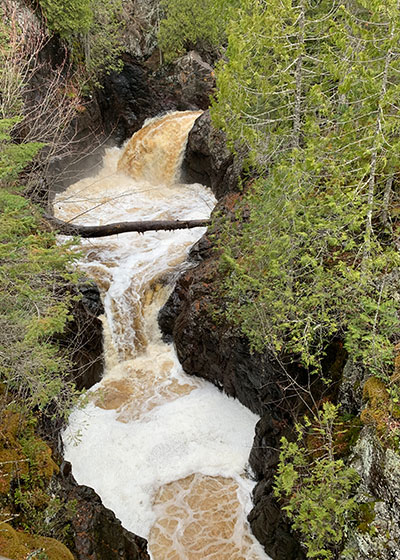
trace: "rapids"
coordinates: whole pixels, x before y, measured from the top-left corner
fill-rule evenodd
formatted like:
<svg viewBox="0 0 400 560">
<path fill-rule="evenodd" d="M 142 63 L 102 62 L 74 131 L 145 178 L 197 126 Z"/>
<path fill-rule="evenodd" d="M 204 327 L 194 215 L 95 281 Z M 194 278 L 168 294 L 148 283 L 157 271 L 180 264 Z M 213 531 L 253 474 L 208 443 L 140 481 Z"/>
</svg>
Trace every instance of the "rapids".
<svg viewBox="0 0 400 560">
<path fill-rule="evenodd" d="M 172 345 L 163 343 L 157 322 L 158 311 L 168 297 L 177 274 L 184 268 L 188 251 L 204 232 L 202 228 L 169 232 L 128 233 L 103 239 L 82 240 L 79 268 L 98 283 L 105 306 L 104 329 L 106 370 L 103 379 L 89 391 L 88 402 L 72 413 L 68 428 L 64 431 L 65 459 L 71 461 L 74 475 L 79 483 L 92 486 L 127 529 L 148 539 L 151 557 L 156 560 L 259 560 L 268 558 L 250 532 L 246 518 L 251 506 L 250 495 L 253 483 L 246 474 L 246 463 L 251 447 L 257 417 L 238 402 L 224 395 L 206 381 L 186 376 L 181 369 Z M 215 204 L 214 195 L 202 185 L 186 185 L 179 183 L 178 172 L 188 133 L 200 112 L 183 112 L 152 119 L 122 149 L 114 148 L 106 152 L 102 168 L 97 176 L 77 182 L 56 198 L 54 208 L 56 216 L 66 221 L 93 225 L 116 221 L 207 218 Z"/>
</svg>

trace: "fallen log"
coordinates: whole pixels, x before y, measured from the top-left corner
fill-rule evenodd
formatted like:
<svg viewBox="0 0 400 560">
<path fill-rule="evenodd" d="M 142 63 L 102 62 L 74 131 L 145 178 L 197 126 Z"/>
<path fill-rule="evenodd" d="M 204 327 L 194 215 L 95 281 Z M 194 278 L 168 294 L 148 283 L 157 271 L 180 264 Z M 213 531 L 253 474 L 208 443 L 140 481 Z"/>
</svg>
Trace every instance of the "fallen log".
<svg viewBox="0 0 400 560">
<path fill-rule="evenodd" d="M 91 238 L 102 237 L 129 232 L 134 232 L 143 233 L 147 231 L 172 230 L 193 228 L 198 227 L 207 227 L 212 222 L 208 219 L 198 220 L 182 220 L 143 221 L 127 222 L 121 222 L 113 223 L 97 226 L 85 226 L 62 221 L 50 215 L 46 214 L 43 216 L 50 225 L 61 234 L 73 236 L 80 236 L 84 238 Z"/>
</svg>

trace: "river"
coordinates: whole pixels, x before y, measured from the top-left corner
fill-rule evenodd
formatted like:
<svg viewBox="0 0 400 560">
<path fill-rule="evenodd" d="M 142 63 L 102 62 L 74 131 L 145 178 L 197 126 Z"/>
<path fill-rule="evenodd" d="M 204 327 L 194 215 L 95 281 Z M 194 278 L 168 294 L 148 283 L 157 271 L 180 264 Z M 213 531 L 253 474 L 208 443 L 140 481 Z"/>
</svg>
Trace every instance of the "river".
<svg viewBox="0 0 400 560">
<path fill-rule="evenodd" d="M 89 391 L 85 405 L 75 410 L 64 433 L 65 459 L 72 463 L 73 474 L 79 483 L 93 487 L 101 497 L 105 506 L 113 510 L 126 529 L 148 539 L 152 560 L 260 560 L 269 558 L 251 533 L 246 518 L 251 506 L 250 496 L 254 483 L 245 470 L 258 417 L 235 400 L 226 396 L 208 382 L 184 375 L 172 345 L 163 343 L 157 322 L 157 315 L 172 289 L 177 275 L 184 269 L 189 249 L 205 233 L 203 228 L 190 230 L 127 233 L 102 239 L 82 240 L 79 267 L 88 276 L 95 280 L 101 291 L 105 309 L 103 320 L 106 368 L 103 379 Z M 77 182 L 57 197 L 54 205 L 55 215 L 63 220 L 92 225 L 122 221 L 208 218 L 216 202 L 210 190 L 199 184 L 186 185 L 179 182 L 179 169 L 188 133 L 200 112 L 179 112 L 152 119 L 124 147 L 107 149 L 101 170 L 96 176 Z"/>
</svg>

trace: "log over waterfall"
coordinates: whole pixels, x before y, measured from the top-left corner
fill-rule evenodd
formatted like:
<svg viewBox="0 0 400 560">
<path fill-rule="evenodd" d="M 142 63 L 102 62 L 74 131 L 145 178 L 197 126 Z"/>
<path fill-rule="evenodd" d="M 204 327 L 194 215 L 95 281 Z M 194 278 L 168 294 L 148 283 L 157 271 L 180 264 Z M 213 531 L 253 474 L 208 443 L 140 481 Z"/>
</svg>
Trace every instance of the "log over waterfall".
<svg viewBox="0 0 400 560">
<path fill-rule="evenodd" d="M 96 226 L 85 226 L 63 221 L 45 213 L 44 217 L 51 226 L 61 234 L 75 236 L 80 236 L 84 238 L 89 238 L 104 237 L 129 232 L 134 232 L 143 233 L 147 231 L 172 230 L 195 228 L 196 227 L 207 227 L 212 222 L 208 219 L 196 220 L 172 220 L 152 221 L 118 222 Z"/>
</svg>

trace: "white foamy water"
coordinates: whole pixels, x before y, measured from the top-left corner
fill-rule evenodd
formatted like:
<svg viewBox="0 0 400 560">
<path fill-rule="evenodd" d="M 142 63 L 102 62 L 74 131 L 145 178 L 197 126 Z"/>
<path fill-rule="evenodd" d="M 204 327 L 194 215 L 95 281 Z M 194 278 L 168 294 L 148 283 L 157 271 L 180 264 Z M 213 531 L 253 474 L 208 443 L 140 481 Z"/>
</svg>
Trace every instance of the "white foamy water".
<svg viewBox="0 0 400 560">
<path fill-rule="evenodd" d="M 246 476 L 245 469 L 252 443 L 257 416 L 207 382 L 186 376 L 181 369 L 172 346 L 162 342 L 157 323 L 157 314 L 171 289 L 171 281 L 184 264 L 189 249 L 204 232 L 202 228 L 169 232 L 128 233 L 101 239 L 82 241 L 83 256 L 79 267 L 96 280 L 101 290 L 105 306 L 105 336 L 106 370 L 103 380 L 89 391 L 89 405 L 74 411 L 64 435 L 65 458 L 72 463 L 73 473 L 78 482 L 93 487 L 126 528 L 148 539 L 153 560 L 255 560 L 268 558 L 249 531 L 246 516 L 251 507 L 250 494 L 253 484 Z M 102 224 L 110 222 L 165 219 L 196 219 L 208 217 L 215 203 L 212 193 L 201 185 L 177 184 L 175 176 L 188 132 L 199 113 L 174 113 L 152 121 L 129 142 L 125 152 L 115 148 L 107 152 L 103 167 L 98 176 L 78 182 L 57 198 L 54 211 L 58 217 L 84 224 Z"/>
</svg>

